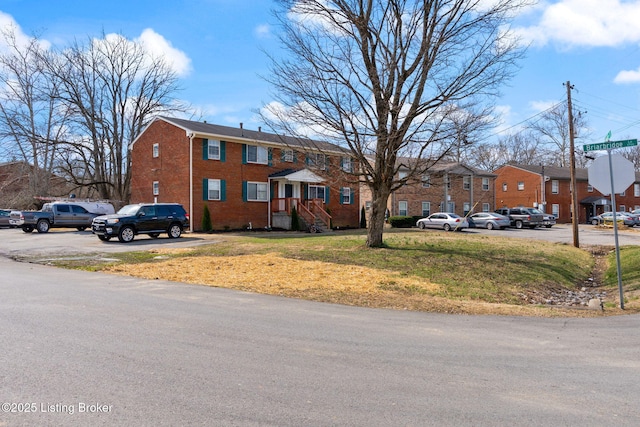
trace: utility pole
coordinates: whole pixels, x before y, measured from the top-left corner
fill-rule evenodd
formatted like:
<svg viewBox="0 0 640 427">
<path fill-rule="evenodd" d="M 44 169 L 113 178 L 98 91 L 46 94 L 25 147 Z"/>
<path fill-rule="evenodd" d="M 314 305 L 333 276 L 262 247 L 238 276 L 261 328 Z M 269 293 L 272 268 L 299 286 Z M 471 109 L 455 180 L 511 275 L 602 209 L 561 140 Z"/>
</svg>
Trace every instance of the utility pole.
<svg viewBox="0 0 640 427">
<path fill-rule="evenodd" d="M 578 232 L 579 214 L 575 168 L 574 128 L 574 125 L 572 109 L 571 92 L 573 87 L 568 80 L 565 85 L 567 89 L 568 118 L 569 122 L 570 161 L 570 175 L 571 185 L 572 207 L 572 217 L 573 239 L 573 243 L 576 248 L 579 248 L 579 237 Z"/>
</svg>

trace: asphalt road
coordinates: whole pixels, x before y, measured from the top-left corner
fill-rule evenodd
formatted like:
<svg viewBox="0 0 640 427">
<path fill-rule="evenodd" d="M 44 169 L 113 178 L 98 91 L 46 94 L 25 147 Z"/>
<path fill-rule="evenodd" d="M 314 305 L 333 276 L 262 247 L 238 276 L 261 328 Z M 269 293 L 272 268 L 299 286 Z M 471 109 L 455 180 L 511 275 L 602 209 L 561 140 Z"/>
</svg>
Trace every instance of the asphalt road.
<svg viewBox="0 0 640 427">
<path fill-rule="evenodd" d="M 0 364 L 0 426 L 65 425 L 108 425 L 165 426 L 186 425 L 263 426 L 408 425 L 459 426 L 640 425 L 640 319 L 636 316 L 587 319 L 553 319 L 444 315 L 358 308 L 257 295 L 222 289 L 58 269 L 36 264 L 18 263 L 0 256 Z"/>
</svg>

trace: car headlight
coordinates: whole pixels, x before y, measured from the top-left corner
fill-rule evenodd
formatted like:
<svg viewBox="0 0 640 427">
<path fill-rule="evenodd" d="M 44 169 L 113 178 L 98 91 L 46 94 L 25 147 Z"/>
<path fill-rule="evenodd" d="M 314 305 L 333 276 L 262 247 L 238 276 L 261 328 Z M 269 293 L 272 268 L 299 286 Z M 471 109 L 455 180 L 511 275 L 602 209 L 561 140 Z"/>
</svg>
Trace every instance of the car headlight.
<svg viewBox="0 0 640 427">
<path fill-rule="evenodd" d="M 106 222 L 106 223 L 111 225 L 115 224 L 119 222 L 119 219 L 115 218 L 116 219 L 108 219 Z"/>
</svg>

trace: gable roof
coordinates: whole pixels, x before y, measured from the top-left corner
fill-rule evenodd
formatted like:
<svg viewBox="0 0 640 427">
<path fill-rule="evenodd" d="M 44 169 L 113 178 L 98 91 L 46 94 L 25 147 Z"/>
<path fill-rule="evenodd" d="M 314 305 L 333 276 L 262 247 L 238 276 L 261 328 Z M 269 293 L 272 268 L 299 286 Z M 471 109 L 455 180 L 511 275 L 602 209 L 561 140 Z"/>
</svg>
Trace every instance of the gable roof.
<svg viewBox="0 0 640 427">
<path fill-rule="evenodd" d="M 203 138 L 219 139 L 230 138 L 239 141 L 243 141 L 248 143 L 292 147 L 308 151 L 323 151 L 344 154 L 349 152 L 338 145 L 306 138 L 301 138 L 264 132 L 261 129 L 257 131 L 239 127 L 238 128 L 207 123 L 171 117 L 157 116 L 147 127 L 151 126 L 152 123 L 159 120 L 164 121 L 184 130 L 187 136 L 192 136 Z M 137 140 L 144 133 L 144 129 L 134 140 L 131 145 L 133 146 Z"/>
<path fill-rule="evenodd" d="M 532 165 L 509 164 L 504 166 L 504 167 L 508 166 L 521 169 L 535 174 L 542 175 L 544 170 L 544 175 L 550 179 L 559 180 L 570 180 L 570 168 L 566 167 Z M 576 180 L 588 181 L 588 168 L 575 168 Z M 640 172 L 635 172 L 635 181 L 640 182 Z"/>
</svg>

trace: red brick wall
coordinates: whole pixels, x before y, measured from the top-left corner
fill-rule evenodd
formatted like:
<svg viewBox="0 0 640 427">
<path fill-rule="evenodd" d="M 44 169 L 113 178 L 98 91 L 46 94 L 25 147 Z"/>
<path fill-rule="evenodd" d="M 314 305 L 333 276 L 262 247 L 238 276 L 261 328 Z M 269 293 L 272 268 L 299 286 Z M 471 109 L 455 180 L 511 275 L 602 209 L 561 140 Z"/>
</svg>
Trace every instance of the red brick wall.
<svg viewBox="0 0 640 427">
<path fill-rule="evenodd" d="M 243 181 L 262 182 L 267 183 L 269 175 L 285 169 L 304 169 L 304 153 L 297 153 L 297 163 L 282 162 L 280 148 L 273 147 L 271 166 L 259 164 L 242 164 L 242 143 L 225 140 L 225 161 L 203 159 L 202 138 L 193 138 L 193 212 L 189 212 L 194 230 L 200 230 L 205 203 L 210 211 L 213 228 L 217 230 L 246 228 L 250 222 L 253 228 L 265 228 L 268 224 L 268 202 L 243 201 L 242 192 Z M 189 140 L 185 131 L 161 120 L 157 120 L 146 129 L 133 146 L 132 157 L 132 182 L 131 203 L 153 201 L 152 186 L 153 181 L 159 181 L 160 189 L 157 202 L 179 202 L 189 211 Z M 330 171 L 326 185 L 330 186 L 330 202 L 328 206 L 332 216 L 332 225 L 342 227 L 355 227 L 359 225 L 358 191 L 357 186 L 349 184 L 341 173 L 338 174 L 340 158 L 331 159 Z M 216 179 L 225 180 L 226 188 L 226 201 L 203 200 L 203 179 Z M 351 205 L 340 205 L 340 189 L 343 185 L 355 189 L 355 203 Z M 153 143 L 159 143 L 160 158 L 152 158 Z"/>
<path fill-rule="evenodd" d="M 495 180 L 496 208 L 522 206 L 531 207 L 536 206 L 542 202 L 542 181 L 540 175 L 510 166 L 505 166 L 493 172 L 497 175 Z M 522 190 L 518 189 L 518 182 L 522 182 L 524 186 Z M 503 186 L 506 184 L 506 192 Z"/>
</svg>

